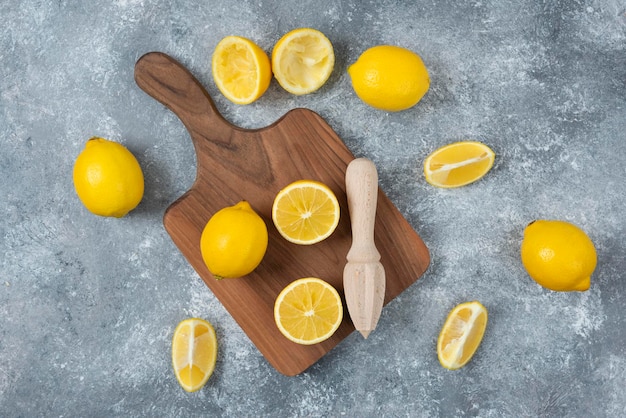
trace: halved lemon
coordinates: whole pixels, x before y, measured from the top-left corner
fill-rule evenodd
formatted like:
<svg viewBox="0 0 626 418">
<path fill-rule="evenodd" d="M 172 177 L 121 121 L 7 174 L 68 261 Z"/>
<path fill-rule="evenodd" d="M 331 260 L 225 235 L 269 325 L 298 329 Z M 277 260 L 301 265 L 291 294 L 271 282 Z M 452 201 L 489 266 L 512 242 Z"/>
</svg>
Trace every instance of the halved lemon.
<svg viewBox="0 0 626 418">
<path fill-rule="evenodd" d="M 448 188 L 460 187 L 476 181 L 483 177 L 492 167 L 495 159 L 495 153 L 486 145 L 480 142 L 472 141 L 462 141 L 449 144 L 439 148 L 429 155 L 424 162 L 424 173 L 427 182 L 437 187 Z"/>
<path fill-rule="evenodd" d="M 479 301 L 472 301 L 459 304 L 451 310 L 443 326 L 438 338 L 437 347 L 438 359 L 443 367 L 452 370 L 459 369 L 468 363 L 476 351 L 483 337 L 486 328 L 488 316 L 486 308 Z"/>
<path fill-rule="evenodd" d="M 218 88 L 224 96 L 234 103 L 245 105 L 253 102 L 263 95 L 269 86 L 272 76 L 271 65 L 268 55 L 257 45 L 249 39 L 237 36 L 227 36 L 218 43 L 212 57 L 212 72 L 214 80 Z"/>
<path fill-rule="evenodd" d="M 279 39 L 272 50 L 272 68 L 276 79 L 283 88 L 292 94 L 301 95 L 313 92 L 320 88 L 329 78 L 334 67 L 335 58 L 333 46 L 330 41 L 324 34 L 317 30 L 309 28 L 299 28 L 289 32 Z"/>
<path fill-rule="evenodd" d="M 331 337 L 340 325 L 343 317 L 343 309 L 341 299 L 336 289 L 325 281 L 318 278 L 310 277 L 296 280 L 284 288 L 276 299 L 274 309 L 274 316 L 277 327 L 286 338 L 298 344 L 309 345 L 321 342 Z"/>
<path fill-rule="evenodd" d="M 299 180 L 288 185 L 277 194 L 273 203 L 272 218 L 275 225 L 280 234 L 287 240 L 296 244 L 309 245 L 322 241 L 331 235 L 338 225 L 340 214 L 340 209 L 338 201 L 332 190 L 321 182 L 313 180 Z"/>
<path fill-rule="evenodd" d="M 203 387 L 213 372 L 215 367 L 217 355 L 217 341 L 215 332 L 213 327 L 208 321 L 198 318 L 190 318 L 181 321 L 175 329 L 172 341 L 172 361 L 174 372 L 179 383 L 184 390 L 188 392 L 193 392 L 198 390 Z"/>
</svg>

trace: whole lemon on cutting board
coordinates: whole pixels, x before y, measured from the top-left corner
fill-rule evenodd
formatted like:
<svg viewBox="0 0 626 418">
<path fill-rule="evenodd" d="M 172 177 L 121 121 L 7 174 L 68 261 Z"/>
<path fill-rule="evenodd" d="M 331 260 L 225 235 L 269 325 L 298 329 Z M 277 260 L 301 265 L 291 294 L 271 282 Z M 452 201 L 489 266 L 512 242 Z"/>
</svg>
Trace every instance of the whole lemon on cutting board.
<svg viewBox="0 0 626 418">
<path fill-rule="evenodd" d="M 542 286 L 555 291 L 585 291 L 589 289 L 591 276 L 595 269 L 597 262 L 597 256 L 594 244 L 585 232 L 575 225 L 568 222 L 556 220 L 538 220 L 529 224 L 525 229 L 521 247 L 521 260 L 530 277 Z"/>
<path fill-rule="evenodd" d="M 419 55 L 405 48 L 389 45 L 379 45 L 368 49 L 362 53 L 355 63 L 348 68 L 354 90 L 358 97 L 367 104 L 375 108 L 388 111 L 399 111 L 407 109 L 418 103 L 429 89 L 430 81 L 427 69 Z"/>
<path fill-rule="evenodd" d="M 73 180 L 76 192 L 80 200 L 89 211 L 99 216 L 112 217 L 123 217 L 140 203 L 144 192 L 144 178 L 140 165 L 132 153 L 124 146 L 116 142 L 97 137 L 93 137 L 87 141 L 84 149 L 77 158 L 73 170 Z"/>
<path fill-rule="evenodd" d="M 214 214 L 207 223 L 202 232 L 200 243 L 202 257 L 207 267 L 216 279 L 231 278 L 236 278 L 244 276 L 252 272 L 261 262 L 265 254 L 268 243 L 268 233 L 266 225 L 262 218 L 255 212 L 247 201 L 241 201 L 235 205 L 223 208 Z"/>
</svg>

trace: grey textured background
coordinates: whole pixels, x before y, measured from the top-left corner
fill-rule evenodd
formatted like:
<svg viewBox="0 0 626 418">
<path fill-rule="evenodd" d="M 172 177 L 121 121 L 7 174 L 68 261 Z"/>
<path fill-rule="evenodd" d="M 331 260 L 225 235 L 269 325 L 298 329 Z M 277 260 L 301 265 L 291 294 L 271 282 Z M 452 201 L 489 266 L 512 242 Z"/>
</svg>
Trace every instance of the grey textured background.
<svg viewBox="0 0 626 418">
<path fill-rule="evenodd" d="M 0 276 L 0 417 L 64 416 L 345 416 L 626 417 L 626 319 L 623 313 L 625 291 L 626 203 L 626 3 L 620 0 L 379 2 L 317 0 L 300 2 L 147 0 L 89 1 L 66 0 L 6 1 L 0 3 Z M 268 364 L 180 254 L 161 225 L 164 209 L 193 184 L 196 158 L 189 137 L 178 118 L 135 86 L 132 67 L 143 52 L 164 51 L 184 63 L 202 81 L 227 120 L 244 127 L 267 126 L 293 107 L 309 107 L 326 119 L 356 156 L 370 157 L 378 166 L 381 186 L 428 245 L 433 259 L 427 274 L 385 308 L 378 328 L 366 342 L 355 332 L 304 374 L 291 378 L 280 375 Z M 316 27 L 332 40 L 338 60 L 329 82 L 315 94 L 295 98 L 275 83 L 257 103 L 242 107 L 231 104 L 217 91 L 210 74 L 210 56 L 220 38 L 232 34 L 250 37 L 268 52 L 283 33 L 298 26 Z M 523 227 L 535 218 L 568 220 L 585 229 L 597 246 L 599 262 L 588 293 L 554 293 L 529 280 L 518 257 Z M 72 164 L 88 138 L 95 135 L 122 142 L 138 157 L 146 178 L 145 200 L 124 219 L 101 219 L 84 210 L 73 191 Z M 367 47 L 385 43 L 411 48 L 422 56 L 432 76 L 431 90 L 417 106 L 402 113 L 386 113 L 367 107 L 354 95 L 346 69 Z M 170 339 L 176 323 L 189 316 L 203 316 L 215 325 L 220 343 L 217 370 L 199 393 L 187 394 L 178 386 L 170 366 Z M 439 190 L 428 185 L 421 174 L 423 158 L 438 146 L 465 138 L 484 141 L 498 153 L 494 169 L 481 181 L 459 190 Z M 437 363 L 435 341 L 447 312 L 459 302 L 478 299 L 490 310 L 490 322 L 483 342 L 471 364 L 457 372 L 446 371 Z"/>
</svg>

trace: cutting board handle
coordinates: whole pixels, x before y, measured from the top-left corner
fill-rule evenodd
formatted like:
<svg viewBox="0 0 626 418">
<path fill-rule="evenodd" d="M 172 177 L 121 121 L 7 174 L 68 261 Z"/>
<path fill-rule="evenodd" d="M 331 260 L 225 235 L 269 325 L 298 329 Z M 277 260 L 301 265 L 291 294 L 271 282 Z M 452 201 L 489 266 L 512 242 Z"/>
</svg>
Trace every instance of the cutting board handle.
<svg viewBox="0 0 626 418">
<path fill-rule="evenodd" d="M 148 94 L 163 104 L 176 114 L 188 130 L 197 149 L 199 139 L 204 138 L 212 142 L 227 143 L 234 127 L 222 117 L 206 90 L 186 68 L 170 56 L 160 52 L 151 52 L 142 56 L 135 65 L 134 76 L 137 85 Z"/>
</svg>

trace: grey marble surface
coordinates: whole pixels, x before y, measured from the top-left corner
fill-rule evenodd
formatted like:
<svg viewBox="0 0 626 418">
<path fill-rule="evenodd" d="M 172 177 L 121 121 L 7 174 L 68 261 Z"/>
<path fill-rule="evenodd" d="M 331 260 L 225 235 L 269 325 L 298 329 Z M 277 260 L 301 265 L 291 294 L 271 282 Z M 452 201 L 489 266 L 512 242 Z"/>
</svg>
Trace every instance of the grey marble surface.
<svg viewBox="0 0 626 418">
<path fill-rule="evenodd" d="M 626 147 L 626 3 L 617 0 L 417 2 L 387 1 L 149 1 L 3 0 L 0 5 L 0 333 L 0 417 L 230 416 L 549 417 L 626 417 L 626 272 Z M 188 135 L 178 118 L 135 86 L 132 66 L 148 51 L 164 51 L 184 63 L 206 87 L 224 116 L 236 125 L 252 128 L 266 126 L 294 107 L 307 107 L 324 117 L 356 156 L 368 157 L 378 165 L 380 185 L 428 245 L 433 260 L 425 275 L 385 308 L 377 330 L 365 341 L 355 332 L 303 374 L 291 378 L 280 375 L 266 361 L 185 260 L 162 227 L 164 209 L 191 186 L 195 176 L 195 155 Z M 283 33 L 300 26 L 317 27 L 335 44 L 336 67 L 328 83 L 316 93 L 298 98 L 285 92 L 273 81 L 266 95 L 250 106 L 235 106 L 220 95 L 210 75 L 210 56 L 220 38 L 232 34 L 250 37 L 268 52 Z M 586 230 L 597 247 L 599 262 L 589 292 L 556 294 L 533 283 L 520 264 L 519 249 L 524 225 L 537 218 L 569 220 Z M 140 206 L 124 219 L 97 218 L 82 207 L 72 186 L 72 165 L 88 138 L 95 135 L 122 142 L 137 156 L 146 177 L 146 193 Z M 419 52 L 431 73 L 431 89 L 417 106 L 402 113 L 386 113 L 367 107 L 354 95 L 346 69 L 368 47 L 386 42 Z M 214 323 L 221 344 L 215 373 L 202 391 L 188 395 L 177 384 L 170 365 L 170 340 L 176 323 L 189 316 L 200 316 Z M 494 168 L 483 180 L 462 189 L 442 190 L 427 185 L 421 173 L 424 156 L 443 144 L 464 139 L 482 140 L 498 153 Z M 435 341 L 447 313 L 458 302 L 479 299 L 490 311 L 490 322 L 481 347 L 470 364 L 455 373 L 443 369 L 436 358 Z"/>
</svg>

